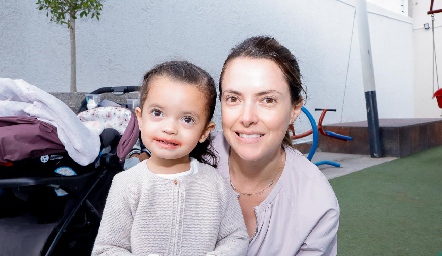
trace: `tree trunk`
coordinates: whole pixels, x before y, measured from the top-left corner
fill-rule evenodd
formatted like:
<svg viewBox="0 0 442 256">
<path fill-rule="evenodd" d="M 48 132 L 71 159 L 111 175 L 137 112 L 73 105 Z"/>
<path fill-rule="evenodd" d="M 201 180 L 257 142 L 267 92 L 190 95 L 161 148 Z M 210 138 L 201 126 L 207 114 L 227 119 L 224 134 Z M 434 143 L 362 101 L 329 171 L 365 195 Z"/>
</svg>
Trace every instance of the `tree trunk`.
<svg viewBox="0 0 442 256">
<path fill-rule="evenodd" d="M 75 19 L 72 17 L 74 16 L 71 12 L 69 20 L 70 28 L 70 38 L 71 58 L 71 73 L 70 88 L 70 92 L 75 92 L 77 91 L 76 84 L 76 53 L 75 34 Z"/>
</svg>

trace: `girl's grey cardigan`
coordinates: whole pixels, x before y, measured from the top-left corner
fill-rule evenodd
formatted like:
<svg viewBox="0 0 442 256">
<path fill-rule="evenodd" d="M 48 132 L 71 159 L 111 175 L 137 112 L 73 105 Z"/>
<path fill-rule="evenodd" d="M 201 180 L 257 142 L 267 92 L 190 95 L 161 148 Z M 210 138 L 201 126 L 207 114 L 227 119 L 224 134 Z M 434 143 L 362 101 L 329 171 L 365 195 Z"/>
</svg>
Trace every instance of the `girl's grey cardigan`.
<svg viewBox="0 0 442 256">
<path fill-rule="evenodd" d="M 237 198 L 218 172 L 209 165 L 198 163 L 198 171 L 195 175 L 186 176 L 179 180 L 170 180 L 159 177 L 149 171 L 146 165 L 146 160 L 128 170 L 120 173 L 115 176 L 108 196 L 103 216 L 95 243 L 92 255 L 237 255 L 246 255 L 249 239 Z"/>
</svg>

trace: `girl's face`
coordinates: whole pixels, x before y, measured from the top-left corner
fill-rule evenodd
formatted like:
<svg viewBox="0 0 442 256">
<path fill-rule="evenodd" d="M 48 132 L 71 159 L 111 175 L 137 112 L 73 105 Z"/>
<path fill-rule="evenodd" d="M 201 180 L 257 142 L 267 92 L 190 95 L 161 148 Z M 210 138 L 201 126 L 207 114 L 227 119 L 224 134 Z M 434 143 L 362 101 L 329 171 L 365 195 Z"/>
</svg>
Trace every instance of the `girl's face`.
<svg viewBox="0 0 442 256">
<path fill-rule="evenodd" d="M 221 105 L 222 111 L 222 127 L 225 137 L 232 149 L 238 156 L 247 161 L 255 161 L 272 157 L 277 153 L 280 148 L 289 124 L 292 123 L 299 114 L 301 109 L 301 105 L 294 106 L 291 102 L 289 87 L 279 67 L 272 61 L 265 59 L 256 59 L 241 57 L 229 61 L 225 69 L 222 79 Z"/>
<path fill-rule="evenodd" d="M 177 81 L 165 76 L 159 76 L 153 78 L 150 83 L 147 97 L 143 105 L 143 109 L 137 108 L 135 111 L 137 116 L 143 143 L 151 152 L 152 156 L 149 161 L 161 160 L 162 159 L 174 160 L 174 163 L 185 163 L 189 162 L 189 153 L 194 149 L 198 142 L 204 142 L 210 133 L 214 129 L 215 123 L 206 124 L 207 116 L 207 100 L 205 94 L 194 85 Z"/>
</svg>

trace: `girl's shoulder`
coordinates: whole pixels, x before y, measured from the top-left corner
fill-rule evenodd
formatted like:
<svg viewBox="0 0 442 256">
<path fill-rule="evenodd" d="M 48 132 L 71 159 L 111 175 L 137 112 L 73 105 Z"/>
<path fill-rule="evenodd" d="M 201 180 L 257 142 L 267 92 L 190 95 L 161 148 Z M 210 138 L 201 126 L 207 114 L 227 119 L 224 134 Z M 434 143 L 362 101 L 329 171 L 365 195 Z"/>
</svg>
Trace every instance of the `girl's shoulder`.
<svg viewBox="0 0 442 256">
<path fill-rule="evenodd" d="M 143 161 L 128 169 L 118 173 L 113 178 L 114 182 L 136 182 L 142 180 L 142 177 L 147 176 L 151 174 L 151 172 L 147 169 L 146 160 Z"/>
<path fill-rule="evenodd" d="M 219 171 L 212 166 L 211 165 L 199 162 L 198 161 L 197 167 L 198 165 L 198 173 L 201 173 L 201 175 L 206 176 L 209 178 L 218 179 L 223 179 Z"/>
<path fill-rule="evenodd" d="M 229 184 L 223 177 L 218 170 L 211 166 L 210 165 L 199 162 L 198 163 L 198 172 L 189 179 L 194 179 L 194 182 L 196 182 L 202 186 L 207 187 L 211 187 L 211 188 L 216 190 L 220 193 L 226 193 L 226 192 L 229 188 Z"/>
</svg>

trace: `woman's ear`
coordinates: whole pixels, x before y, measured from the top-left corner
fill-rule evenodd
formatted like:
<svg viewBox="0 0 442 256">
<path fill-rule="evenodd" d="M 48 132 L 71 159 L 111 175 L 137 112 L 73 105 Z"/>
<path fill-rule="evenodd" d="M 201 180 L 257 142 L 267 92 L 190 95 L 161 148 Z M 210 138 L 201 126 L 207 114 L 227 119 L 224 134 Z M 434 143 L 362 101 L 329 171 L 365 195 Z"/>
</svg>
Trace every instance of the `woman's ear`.
<svg viewBox="0 0 442 256">
<path fill-rule="evenodd" d="M 141 109 L 140 107 L 136 107 L 135 109 L 135 113 L 137 118 L 139 128 L 141 128 L 142 124 L 142 118 Z"/>
<path fill-rule="evenodd" d="M 214 129 L 216 125 L 214 122 L 209 122 L 209 123 L 203 131 L 200 137 L 199 142 L 202 143 L 203 143 Z"/>
<path fill-rule="evenodd" d="M 300 115 L 302 106 L 303 106 L 303 100 L 300 100 L 300 101 L 292 106 L 292 108 L 290 116 L 290 124 L 293 124 L 297 117 Z"/>
</svg>

